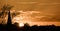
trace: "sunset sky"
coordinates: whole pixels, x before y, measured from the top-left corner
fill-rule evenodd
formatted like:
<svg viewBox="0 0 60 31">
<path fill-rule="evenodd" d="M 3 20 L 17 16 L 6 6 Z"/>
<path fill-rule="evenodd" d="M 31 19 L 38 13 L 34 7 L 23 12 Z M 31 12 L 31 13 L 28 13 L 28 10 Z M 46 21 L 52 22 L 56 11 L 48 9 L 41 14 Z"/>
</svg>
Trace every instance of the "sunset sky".
<svg viewBox="0 0 60 31">
<path fill-rule="evenodd" d="M 5 4 L 8 4 L 14 6 L 11 10 L 11 14 L 14 13 L 16 13 L 17 16 L 12 15 L 14 16 L 13 17 L 12 21 L 13 23 L 16 22 L 21 23 L 19 22 L 25 23 L 29 23 L 31 25 L 37 24 L 38 25 L 49 25 L 53 24 L 58 25 L 60 26 L 60 0 L 0 0 L 0 9 L 1 11 L 1 7 Z M 20 14 L 17 14 L 18 13 Z"/>
</svg>

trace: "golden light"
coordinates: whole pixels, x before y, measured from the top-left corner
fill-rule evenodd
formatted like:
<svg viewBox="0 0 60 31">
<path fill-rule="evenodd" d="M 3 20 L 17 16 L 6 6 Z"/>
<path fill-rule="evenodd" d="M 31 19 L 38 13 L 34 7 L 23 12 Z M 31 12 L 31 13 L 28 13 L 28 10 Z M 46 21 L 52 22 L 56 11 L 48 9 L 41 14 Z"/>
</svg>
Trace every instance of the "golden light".
<svg viewBox="0 0 60 31">
<path fill-rule="evenodd" d="M 24 26 L 24 23 L 19 23 L 19 26 L 22 27 Z"/>
<path fill-rule="evenodd" d="M 59 24 L 60 22 L 56 22 L 48 21 L 43 21 L 45 22 L 41 21 L 41 18 L 46 17 L 48 17 L 45 15 L 49 15 L 49 14 L 45 14 L 41 12 L 35 11 L 24 11 L 26 12 L 22 11 L 18 11 L 22 14 L 20 14 L 13 18 L 13 24 L 15 22 L 19 23 L 19 26 L 22 27 L 23 27 L 25 23 L 27 23 L 31 26 L 34 25 L 39 25 L 37 26 L 44 25 L 50 25 L 54 24 L 55 25 L 59 25 L 60 26 L 60 24 Z M 50 15 L 51 15 L 52 14 L 50 14 Z"/>
</svg>

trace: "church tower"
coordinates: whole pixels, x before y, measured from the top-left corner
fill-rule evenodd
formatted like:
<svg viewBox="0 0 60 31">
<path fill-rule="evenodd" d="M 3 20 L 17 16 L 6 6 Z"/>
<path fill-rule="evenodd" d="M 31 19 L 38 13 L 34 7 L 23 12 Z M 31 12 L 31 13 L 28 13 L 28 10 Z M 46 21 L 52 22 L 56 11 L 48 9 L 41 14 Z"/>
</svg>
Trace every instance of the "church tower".
<svg viewBox="0 0 60 31">
<path fill-rule="evenodd" d="M 8 15 L 7 25 L 12 25 L 12 20 L 11 19 L 10 12 L 9 10 Z"/>
</svg>

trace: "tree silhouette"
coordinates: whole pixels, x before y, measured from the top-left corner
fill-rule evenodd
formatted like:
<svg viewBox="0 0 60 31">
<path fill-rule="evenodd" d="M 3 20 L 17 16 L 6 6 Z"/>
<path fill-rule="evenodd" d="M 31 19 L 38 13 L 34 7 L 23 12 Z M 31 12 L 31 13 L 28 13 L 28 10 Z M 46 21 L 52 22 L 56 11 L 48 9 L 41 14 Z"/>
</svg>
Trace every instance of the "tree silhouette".
<svg viewBox="0 0 60 31">
<path fill-rule="evenodd" d="M 25 27 L 29 27 L 30 25 L 27 23 L 24 24 Z"/>
<path fill-rule="evenodd" d="M 0 16 L 3 20 L 4 22 L 2 23 L 6 22 L 4 20 L 5 20 L 6 14 L 10 11 L 13 6 L 9 5 L 5 5 L 1 8 L 2 12 L 1 11 Z"/>
<path fill-rule="evenodd" d="M 12 15 L 12 19 L 16 16 L 20 14 L 19 12 L 14 12 L 10 15 Z"/>
<path fill-rule="evenodd" d="M 16 26 L 20 25 L 16 22 L 13 24 Z"/>
</svg>

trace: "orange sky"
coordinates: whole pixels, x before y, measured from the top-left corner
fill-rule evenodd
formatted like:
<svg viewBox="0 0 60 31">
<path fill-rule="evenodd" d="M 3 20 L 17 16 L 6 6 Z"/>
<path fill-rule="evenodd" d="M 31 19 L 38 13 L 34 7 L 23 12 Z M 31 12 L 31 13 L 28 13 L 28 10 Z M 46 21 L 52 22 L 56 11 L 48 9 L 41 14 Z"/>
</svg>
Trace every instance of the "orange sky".
<svg viewBox="0 0 60 31">
<path fill-rule="evenodd" d="M 60 0 L 0 0 L 0 9 L 4 4 L 9 4 L 13 6 L 14 6 L 11 11 L 15 10 L 16 13 L 17 11 L 22 11 L 22 12 L 20 12 L 21 14 L 18 15 L 20 19 L 20 16 L 23 16 L 23 17 L 21 17 L 21 18 L 24 18 L 24 20 L 32 21 L 32 23 L 37 23 L 37 24 L 40 24 L 43 23 L 43 24 L 56 24 L 56 25 L 60 25 L 59 22 L 60 22 Z M 47 21 L 45 20 L 46 17 Z M 42 22 L 41 19 L 43 20 Z M 52 17 L 54 17 L 53 19 Z M 33 11 L 33 14 L 32 11 Z M 31 13 L 32 13 L 32 14 Z M 17 17 L 17 16 L 16 16 Z M 15 17 L 14 17 L 15 18 Z M 42 18 L 43 18 L 43 19 Z M 23 19 L 22 19 L 23 20 Z M 52 21 L 51 21 L 52 20 Z M 44 21 L 44 22 L 43 22 Z"/>
</svg>

